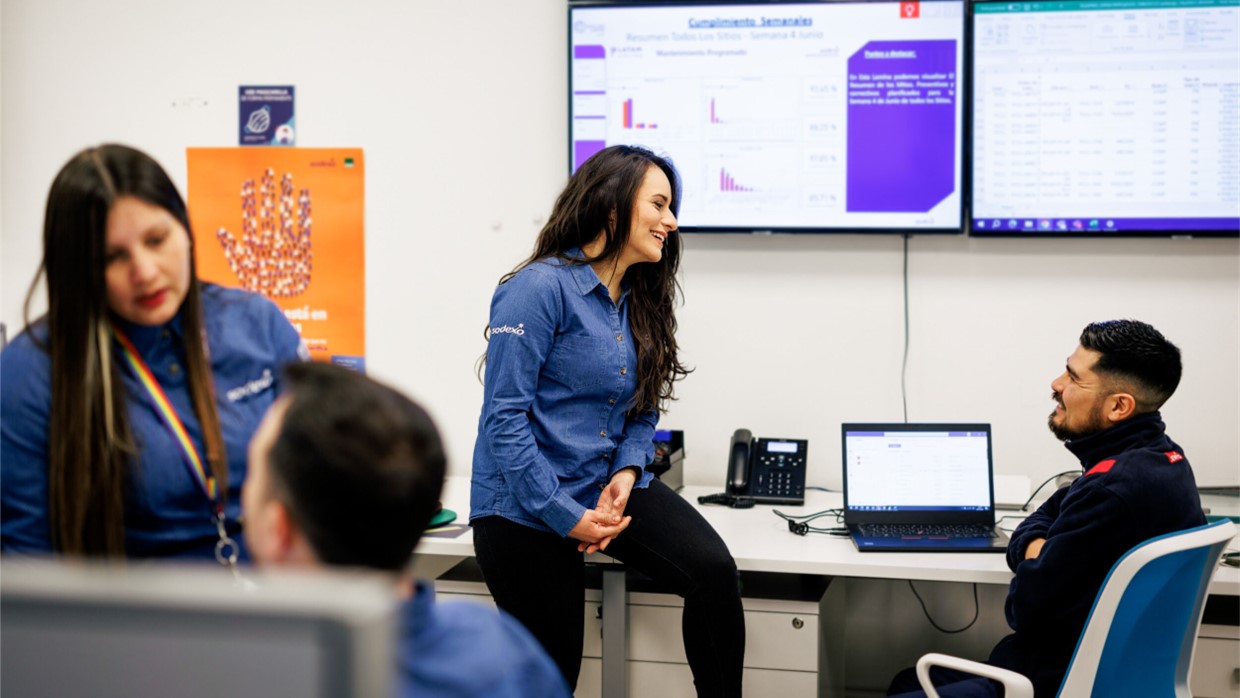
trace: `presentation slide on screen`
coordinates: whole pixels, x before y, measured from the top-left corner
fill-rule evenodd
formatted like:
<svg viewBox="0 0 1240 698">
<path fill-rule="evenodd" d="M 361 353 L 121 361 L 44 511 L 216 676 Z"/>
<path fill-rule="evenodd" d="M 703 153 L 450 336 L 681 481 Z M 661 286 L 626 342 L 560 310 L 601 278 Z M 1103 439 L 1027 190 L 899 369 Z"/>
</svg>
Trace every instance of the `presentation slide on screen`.
<svg viewBox="0 0 1240 698">
<path fill-rule="evenodd" d="M 671 157 L 683 179 L 682 227 L 705 229 L 949 229 L 961 226 L 961 166 L 964 5 L 950 1 L 916 2 L 574 8 L 571 12 L 571 165 L 574 170 L 592 154 L 611 144 L 638 144 Z"/>
<path fill-rule="evenodd" d="M 989 508 L 990 492 L 988 440 L 984 432 L 920 432 L 916 433 L 850 432 L 845 436 L 848 458 L 848 486 L 849 508 L 891 509 L 948 508 L 968 509 Z"/>
<path fill-rule="evenodd" d="M 974 11 L 973 198 L 972 228 L 977 232 L 1122 232 L 1126 230 L 1240 230 L 1240 0 L 1063 1 L 977 4 Z"/>
</svg>

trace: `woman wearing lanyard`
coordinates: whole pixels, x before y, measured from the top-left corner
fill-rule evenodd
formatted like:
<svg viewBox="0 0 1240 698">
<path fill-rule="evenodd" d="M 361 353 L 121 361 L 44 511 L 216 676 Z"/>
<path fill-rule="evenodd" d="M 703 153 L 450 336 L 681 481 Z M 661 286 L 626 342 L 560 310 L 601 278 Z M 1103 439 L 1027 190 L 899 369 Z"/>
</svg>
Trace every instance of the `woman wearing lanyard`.
<svg viewBox="0 0 1240 698">
<path fill-rule="evenodd" d="M 502 280 L 492 299 L 485 369 L 484 401 L 474 455 L 470 513 L 477 559 L 496 604 L 524 623 L 557 663 L 572 688 L 580 671 L 583 638 L 584 552 L 602 550 L 685 597 L 683 625 L 685 650 L 699 696 L 740 695 L 745 631 L 736 565 L 722 540 L 696 510 L 645 470 L 654 455 L 653 436 L 659 410 L 672 398 L 673 383 L 687 373 L 677 355 L 674 312 L 680 244 L 676 229 L 679 194 L 676 174 L 669 162 L 641 148 L 615 145 L 594 155 L 573 175 L 540 234 L 530 258 Z"/>
<path fill-rule="evenodd" d="M 246 557 L 240 541 L 239 493 L 245 473 L 246 444 L 278 390 L 279 365 L 306 355 L 296 331 L 272 303 L 256 295 L 200 282 L 196 275 L 193 243 L 184 202 L 164 170 L 146 154 L 121 145 L 105 145 L 78 153 L 57 174 L 47 199 L 41 271 L 46 277 L 49 310 L 0 353 L 0 543 L 5 551 L 120 557 L 213 557 L 226 564 Z"/>
</svg>

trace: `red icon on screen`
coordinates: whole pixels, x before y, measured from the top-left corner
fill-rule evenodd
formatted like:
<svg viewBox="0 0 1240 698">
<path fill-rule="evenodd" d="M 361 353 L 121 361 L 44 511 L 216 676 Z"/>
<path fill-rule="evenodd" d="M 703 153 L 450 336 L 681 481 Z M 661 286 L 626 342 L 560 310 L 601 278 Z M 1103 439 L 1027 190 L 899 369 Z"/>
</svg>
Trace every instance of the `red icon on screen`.
<svg viewBox="0 0 1240 698">
<path fill-rule="evenodd" d="M 911 1 L 902 1 L 900 4 L 900 12 L 902 18 L 918 18 L 920 15 L 920 4 L 919 0 L 913 0 Z"/>
</svg>

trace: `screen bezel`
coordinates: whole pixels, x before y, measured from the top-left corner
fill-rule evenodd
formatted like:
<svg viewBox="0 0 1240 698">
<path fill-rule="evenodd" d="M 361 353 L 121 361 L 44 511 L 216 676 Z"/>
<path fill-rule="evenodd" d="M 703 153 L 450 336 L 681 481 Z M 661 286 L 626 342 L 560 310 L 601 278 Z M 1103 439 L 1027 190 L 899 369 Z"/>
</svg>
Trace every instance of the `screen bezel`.
<svg viewBox="0 0 1240 698">
<path fill-rule="evenodd" d="M 974 172 L 973 149 L 976 133 L 974 129 L 976 102 L 975 98 L 976 66 L 977 7 L 1010 4 L 1010 0 L 969 0 L 967 15 L 965 58 L 968 68 L 966 75 L 965 145 L 966 215 L 962 221 L 969 237 L 1023 239 L 1068 239 L 1079 238 L 1096 239 L 1123 238 L 1240 238 L 1240 226 L 1233 230 L 1199 230 L 1195 229 L 1173 230 L 1146 228 L 1117 230 L 1112 232 L 1083 230 L 1079 231 L 1004 229 L 995 230 L 974 227 Z M 1063 0 L 1020 0 L 1024 5 L 1050 5 Z M 1018 216 L 1024 220 L 1030 216 Z"/>
<path fill-rule="evenodd" d="M 969 194 L 967 153 L 965 149 L 970 141 L 968 130 L 969 111 L 967 103 L 961 105 L 960 142 L 956 148 L 959 155 L 959 201 L 958 224 L 951 226 L 904 228 L 886 227 L 822 226 L 818 227 L 690 225 L 678 227 L 678 232 L 693 234 L 760 235 L 904 235 L 964 236 L 967 231 L 967 203 Z M 578 9 L 699 7 L 825 5 L 864 4 L 899 4 L 900 0 L 674 0 L 667 2 L 655 0 L 568 0 L 566 16 L 567 96 L 567 169 L 570 177 L 574 170 L 575 158 L 572 127 L 573 117 L 573 12 Z M 918 0 L 922 3 L 950 2 L 962 5 L 961 27 L 962 57 L 961 65 L 966 71 L 972 67 L 967 53 L 969 46 L 970 0 Z M 958 99 L 968 100 L 969 76 L 967 72 L 957 78 L 961 87 Z"/>
</svg>

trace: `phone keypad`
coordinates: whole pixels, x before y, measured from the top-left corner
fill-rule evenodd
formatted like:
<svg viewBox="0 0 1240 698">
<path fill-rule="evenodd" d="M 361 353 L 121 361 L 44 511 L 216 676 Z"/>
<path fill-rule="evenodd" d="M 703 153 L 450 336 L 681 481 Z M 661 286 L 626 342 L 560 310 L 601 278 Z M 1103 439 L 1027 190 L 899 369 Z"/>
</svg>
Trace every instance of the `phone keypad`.
<svg viewBox="0 0 1240 698">
<path fill-rule="evenodd" d="M 784 497 L 801 500 L 804 496 L 804 477 L 805 457 L 800 455 L 765 453 L 758 456 L 759 471 L 763 473 L 757 483 L 757 494 L 761 496 Z"/>
<path fill-rule="evenodd" d="M 770 473 L 768 483 L 767 494 L 774 496 L 803 497 L 803 489 L 795 481 L 791 472 L 783 471 L 785 472 L 776 471 Z"/>
</svg>

